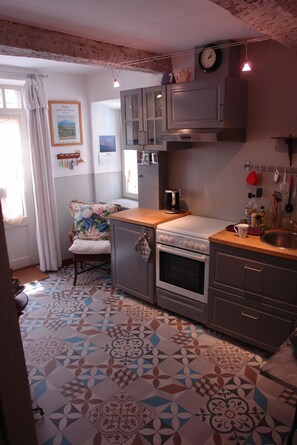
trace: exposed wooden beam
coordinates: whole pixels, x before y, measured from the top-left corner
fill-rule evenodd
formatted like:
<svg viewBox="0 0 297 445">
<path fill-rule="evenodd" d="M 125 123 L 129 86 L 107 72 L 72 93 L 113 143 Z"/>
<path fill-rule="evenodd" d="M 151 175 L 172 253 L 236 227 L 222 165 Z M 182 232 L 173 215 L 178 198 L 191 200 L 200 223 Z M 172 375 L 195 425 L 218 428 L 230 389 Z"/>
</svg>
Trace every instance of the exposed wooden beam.
<svg viewBox="0 0 297 445">
<path fill-rule="evenodd" d="M 18 56 L 40 58 L 51 60 L 92 65 L 120 68 L 129 70 L 147 72 L 156 72 L 160 73 L 172 70 L 171 58 L 153 61 L 149 59 L 159 56 L 157 54 L 122 46 L 102 42 L 58 32 L 0 19 L 0 54 Z M 148 59 L 145 63 L 136 61 Z"/>
<path fill-rule="evenodd" d="M 223 0 L 210 0 L 214 3 L 229 11 L 229 12 L 260 32 L 268 36 L 289 48 L 297 50 L 297 4 L 296 0 Z"/>
</svg>

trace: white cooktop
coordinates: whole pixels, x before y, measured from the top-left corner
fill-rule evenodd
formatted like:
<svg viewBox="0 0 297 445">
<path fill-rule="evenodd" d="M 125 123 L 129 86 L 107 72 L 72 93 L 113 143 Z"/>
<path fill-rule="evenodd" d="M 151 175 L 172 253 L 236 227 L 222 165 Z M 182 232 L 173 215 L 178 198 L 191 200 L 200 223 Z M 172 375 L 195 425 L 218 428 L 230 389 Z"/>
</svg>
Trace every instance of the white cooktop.
<svg viewBox="0 0 297 445">
<path fill-rule="evenodd" d="M 162 223 L 157 226 L 157 230 L 163 230 L 167 232 L 181 234 L 199 238 L 208 239 L 212 235 L 222 230 L 231 224 L 235 222 L 211 218 L 192 215 L 188 215 L 168 222 Z"/>
</svg>

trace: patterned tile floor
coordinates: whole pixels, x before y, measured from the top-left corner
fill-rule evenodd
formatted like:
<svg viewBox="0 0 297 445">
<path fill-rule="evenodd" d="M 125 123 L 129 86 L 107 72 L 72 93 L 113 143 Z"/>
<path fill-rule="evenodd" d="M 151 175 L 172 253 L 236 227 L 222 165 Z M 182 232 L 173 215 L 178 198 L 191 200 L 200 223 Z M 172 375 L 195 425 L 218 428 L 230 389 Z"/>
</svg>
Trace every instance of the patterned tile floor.
<svg viewBox="0 0 297 445">
<path fill-rule="evenodd" d="M 285 444 L 293 418 L 295 398 L 292 392 L 260 375 L 259 366 L 269 355 L 208 330 L 203 326 L 153 307 L 117 290 L 112 290 L 109 272 L 96 269 L 79 276 L 77 287 L 72 287 L 74 269 L 70 266 L 50 275 L 46 280 L 26 286 L 30 301 L 20 321 L 33 404 L 43 408 L 45 415 L 35 423 L 39 445 L 202 445 Z"/>
</svg>

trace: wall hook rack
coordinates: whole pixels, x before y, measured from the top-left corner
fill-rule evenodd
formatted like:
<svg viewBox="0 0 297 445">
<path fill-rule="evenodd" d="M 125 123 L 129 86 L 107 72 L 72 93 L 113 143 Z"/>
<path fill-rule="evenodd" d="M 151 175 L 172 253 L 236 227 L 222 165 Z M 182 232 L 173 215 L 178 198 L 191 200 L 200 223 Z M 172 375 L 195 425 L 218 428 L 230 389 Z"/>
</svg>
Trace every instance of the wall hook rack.
<svg viewBox="0 0 297 445">
<path fill-rule="evenodd" d="M 244 169 L 248 171 L 250 171 L 255 170 L 256 172 L 263 173 L 275 173 L 276 169 L 281 173 L 285 172 L 289 174 L 297 174 L 297 167 L 282 167 L 267 165 L 263 165 L 251 164 L 248 160 L 244 165 Z"/>
</svg>

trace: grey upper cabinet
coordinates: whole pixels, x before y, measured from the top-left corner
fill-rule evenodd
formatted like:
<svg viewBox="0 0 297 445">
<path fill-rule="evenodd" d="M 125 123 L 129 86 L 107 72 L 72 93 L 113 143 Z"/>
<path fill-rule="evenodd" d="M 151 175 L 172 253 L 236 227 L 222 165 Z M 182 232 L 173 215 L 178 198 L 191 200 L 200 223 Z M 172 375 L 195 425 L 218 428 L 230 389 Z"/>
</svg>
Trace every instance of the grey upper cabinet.
<svg viewBox="0 0 297 445">
<path fill-rule="evenodd" d="M 167 126 L 169 130 L 175 129 L 198 128 L 246 128 L 247 102 L 247 83 L 243 79 L 226 77 L 228 78 L 172 84 L 167 86 Z"/>
<path fill-rule="evenodd" d="M 122 130 L 124 149 L 132 149 L 161 150 L 166 150 L 166 145 L 162 140 L 160 135 L 166 126 L 166 87 L 158 86 L 132 90 L 122 91 L 121 97 Z"/>
<path fill-rule="evenodd" d="M 136 90 L 121 91 L 121 105 L 122 127 L 123 144 L 126 149 L 136 149 L 140 148 L 139 133 L 143 131 L 142 104 L 142 98 L 141 89 L 134 89 Z"/>
</svg>

